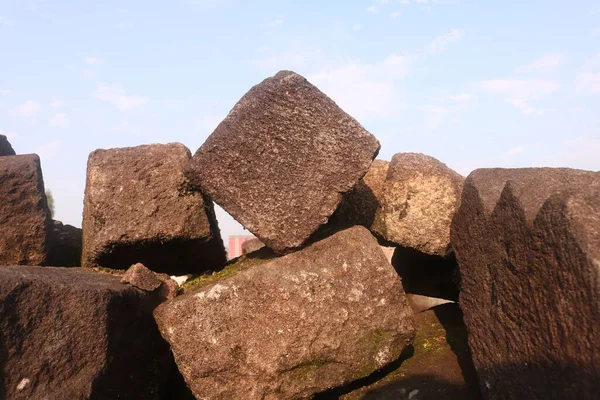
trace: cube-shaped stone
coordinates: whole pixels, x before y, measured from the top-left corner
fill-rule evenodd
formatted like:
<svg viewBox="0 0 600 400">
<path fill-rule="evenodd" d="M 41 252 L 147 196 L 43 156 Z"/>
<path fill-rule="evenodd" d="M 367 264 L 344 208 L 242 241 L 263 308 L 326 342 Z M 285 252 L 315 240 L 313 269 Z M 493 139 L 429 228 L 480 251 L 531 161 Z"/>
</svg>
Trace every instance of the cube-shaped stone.
<svg viewBox="0 0 600 400">
<path fill-rule="evenodd" d="M 225 263 L 226 257 L 211 201 L 200 193 L 190 190 L 182 170 L 191 157 L 189 150 L 180 143 L 144 145 L 136 147 L 94 151 L 89 155 L 83 217 L 83 246 L 82 267 L 94 267 L 98 266 L 117 269 L 126 269 L 139 261 L 153 271 L 179 275 L 217 269 Z"/>
<path fill-rule="evenodd" d="M 354 119 L 343 111 L 329 98 L 301 76 L 289 71 L 283 71 L 253 87 L 234 107 L 227 116 L 199 149 L 186 169 L 186 176 L 205 193 L 269 247 L 280 253 L 300 247 L 335 211 L 344 193 L 350 190 L 368 170 L 379 149 L 379 142 Z"/>
<path fill-rule="evenodd" d="M 0 265 L 41 265 L 46 262 L 47 256 L 48 235 L 51 221 L 45 195 L 43 180 L 39 157 L 33 154 L 0 157 Z"/>
</svg>

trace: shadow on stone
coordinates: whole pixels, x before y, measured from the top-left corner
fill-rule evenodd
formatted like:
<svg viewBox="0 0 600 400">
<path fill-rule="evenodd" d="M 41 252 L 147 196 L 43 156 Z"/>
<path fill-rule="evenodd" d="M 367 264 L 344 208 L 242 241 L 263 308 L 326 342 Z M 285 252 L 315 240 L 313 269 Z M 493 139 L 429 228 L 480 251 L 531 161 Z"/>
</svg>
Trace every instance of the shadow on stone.
<svg viewBox="0 0 600 400">
<path fill-rule="evenodd" d="M 402 279 L 404 289 L 407 294 L 409 293 L 457 301 L 459 293 L 459 271 L 456 260 L 453 254 L 448 257 L 443 257 L 426 254 L 410 248 L 397 247 L 392 260 L 392 264 Z"/>
</svg>

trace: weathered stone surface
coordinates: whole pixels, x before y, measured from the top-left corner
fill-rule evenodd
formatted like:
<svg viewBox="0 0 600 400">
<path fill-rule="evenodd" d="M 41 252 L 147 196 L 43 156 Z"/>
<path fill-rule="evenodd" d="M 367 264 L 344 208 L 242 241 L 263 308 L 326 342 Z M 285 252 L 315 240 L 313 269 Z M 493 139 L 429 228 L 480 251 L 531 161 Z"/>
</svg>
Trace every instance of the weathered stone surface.
<svg viewBox="0 0 600 400">
<path fill-rule="evenodd" d="M 161 286 L 162 282 L 156 275 L 155 273 L 151 271 L 142 264 L 140 263 L 136 263 L 129 268 L 126 272 L 121 279 L 121 283 L 125 283 L 130 284 L 135 287 L 145 291 L 151 292 L 157 289 Z"/>
<path fill-rule="evenodd" d="M 314 393 L 366 376 L 396 359 L 414 335 L 413 317 L 398 277 L 383 254 L 375 238 L 364 227 L 353 227 L 289 255 L 269 260 L 246 258 L 244 262 L 256 264 L 237 267 L 243 271 L 234 274 L 226 270 L 222 272 L 228 279 L 207 282 L 160 306 L 155 311 L 155 318 L 163 335 L 170 343 L 179 368 L 197 398 L 224 399 L 292 399 L 309 398 Z"/>
<path fill-rule="evenodd" d="M 342 394 L 341 399 L 346 400 L 480 400 L 481 396 L 467 341 L 467 332 L 463 323 L 461 312 L 457 304 L 449 304 L 415 315 L 416 335 L 412 346 L 404 352 L 399 363 L 394 363 L 380 372 L 366 382 L 366 386 L 344 395 L 347 391 L 342 388 L 336 392 L 325 393 L 321 396 L 317 396 L 314 400 L 326 400 L 338 398 L 337 394 Z"/>
<path fill-rule="evenodd" d="M 281 253 L 301 246 L 319 226 L 325 223 L 339 205 L 343 194 L 351 189 L 368 170 L 379 149 L 379 142 L 355 120 L 338 107 L 335 103 L 300 75 L 287 71 L 283 71 L 253 87 L 236 105 L 196 153 L 186 169 L 186 176 L 271 249 Z"/>
<path fill-rule="evenodd" d="M 246 240 L 242 245 L 242 254 L 248 254 L 259 250 L 264 247 L 264 243 L 263 243 L 257 238 L 253 238 L 255 239 Z"/>
<path fill-rule="evenodd" d="M 78 267 L 81 265 L 82 243 L 82 230 L 67 224 L 66 226 L 59 221 L 52 221 L 49 237 L 48 254 L 47 265 L 63 267 Z"/>
<path fill-rule="evenodd" d="M 600 391 L 600 185 L 600 174 L 569 169 L 532 168 L 528 169 L 485 169 L 473 171 L 466 180 L 461 205 L 452 223 L 452 242 L 460 267 L 462 282 L 460 301 L 470 335 L 469 341 L 485 399 L 594 399 Z"/>
<path fill-rule="evenodd" d="M 153 271 L 181 274 L 217 269 L 225 263 L 226 256 L 214 214 L 212 202 L 200 194 L 189 190 L 182 170 L 190 158 L 190 151 L 178 142 L 165 145 L 157 144 L 106 150 L 96 150 L 89 155 L 83 219 L 83 235 L 84 241 L 82 263 L 85 268 L 99 266 L 117 269 L 125 269 L 139 261 Z"/>
<path fill-rule="evenodd" d="M 168 300 L 173 298 L 177 296 L 180 285 L 177 281 L 168 275 L 161 273 L 155 274 L 161 282 L 161 285 L 159 289 L 159 296 L 164 300 Z"/>
<path fill-rule="evenodd" d="M 118 277 L 79 268 L 61 268 L 21 266 L 0 268 L 0 398 L 13 400 L 30 399 L 159 399 L 163 381 L 173 362 L 168 346 L 161 337 L 150 313 L 157 302 L 154 296 L 120 283 Z"/>
<path fill-rule="evenodd" d="M 450 249 L 450 225 L 454 214 L 459 205 L 464 178 L 433 157 L 415 153 L 399 153 L 393 156 L 386 178 L 385 186 L 372 228 L 374 232 L 386 240 L 433 255 L 446 255 Z"/>
<path fill-rule="evenodd" d="M 374 160 L 366 175 L 360 180 L 352 190 L 345 194 L 341 203 L 331 219 L 334 223 L 344 226 L 362 225 L 370 229 L 373 223 L 378 208 L 379 208 L 385 186 L 386 178 L 390 163 L 382 160 Z"/>
<path fill-rule="evenodd" d="M 8 156 L 0 158 L 0 265 L 40 265 L 46 263 L 47 253 L 47 238 L 51 222 L 45 196 L 43 180 L 39 157 L 33 154 L 28 155 Z"/>
<path fill-rule="evenodd" d="M 6 136 L 0 134 L 0 156 L 11 156 L 16 154 L 10 143 L 6 137 Z"/>
</svg>

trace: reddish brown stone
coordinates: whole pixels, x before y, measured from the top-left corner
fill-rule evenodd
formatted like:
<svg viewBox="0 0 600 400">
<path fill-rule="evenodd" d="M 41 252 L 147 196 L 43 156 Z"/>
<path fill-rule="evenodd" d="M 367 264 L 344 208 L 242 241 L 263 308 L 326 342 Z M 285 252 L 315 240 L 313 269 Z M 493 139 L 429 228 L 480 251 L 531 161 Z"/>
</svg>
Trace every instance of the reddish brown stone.
<svg viewBox="0 0 600 400">
<path fill-rule="evenodd" d="M 459 205 L 464 178 L 433 157 L 415 153 L 399 153 L 393 156 L 386 178 L 385 185 L 372 228 L 375 233 L 388 241 L 429 254 L 443 256 L 450 252 L 450 225 L 454 214 Z"/>
<path fill-rule="evenodd" d="M 47 264 L 52 266 L 67 267 L 78 267 L 81 265 L 82 243 L 82 229 L 69 225 L 64 225 L 59 221 L 52 221 L 51 229 L 49 237 L 48 254 Z"/>
<path fill-rule="evenodd" d="M 254 239 L 246 240 L 242 245 L 242 254 L 248 254 L 259 250 L 264 247 L 264 243 L 263 243 L 257 238 L 252 238 Z"/>
<path fill-rule="evenodd" d="M 600 261 L 600 173 L 566 169 L 532 168 L 528 169 L 484 169 L 475 171 L 466 179 L 461 205 L 452 223 L 452 241 L 460 267 L 462 282 L 460 301 L 470 335 L 469 341 L 485 399 L 595 399 L 600 391 Z"/>
<path fill-rule="evenodd" d="M 163 384 L 172 364 L 168 344 L 161 338 L 150 312 L 157 303 L 156 296 L 119 283 L 119 277 L 79 268 L 63 268 L 23 266 L 13 267 L 0 267 L 0 398 L 13 400 L 38 399 L 160 399 Z"/>
<path fill-rule="evenodd" d="M 283 71 L 253 87 L 236 105 L 196 153 L 186 169 L 186 176 L 197 186 L 270 248 L 280 253 L 300 247 L 332 214 L 340 203 L 343 194 L 351 189 L 367 171 L 379 148 L 378 141 L 356 121 L 342 110 L 330 99 L 300 75 L 287 71 Z"/>
<path fill-rule="evenodd" d="M 360 180 L 352 190 L 345 194 L 340 205 L 330 220 L 339 226 L 346 226 L 361 225 L 371 229 L 378 208 L 379 208 L 385 186 L 385 182 L 390 162 L 381 160 L 374 160 L 366 175 Z"/>
<path fill-rule="evenodd" d="M 6 136 L 2 135 L 0 135 L 0 156 L 10 156 L 15 155 L 15 152 L 12 147 Z"/>
<path fill-rule="evenodd" d="M 151 271 L 142 264 L 138 263 L 133 265 L 126 271 L 121 280 L 121 283 L 127 283 L 139 289 L 150 292 L 156 290 L 161 286 L 162 282 L 156 275 L 155 273 Z"/>
<path fill-rule="evenodd" d="M 375 238 L 363 227 L 355 227 L 335 234 L 302 250 L 283 257 L 268 260 L 246 256 L 236 264 L 228 266 L 221 274 L 227 278 L 203 278 L 206 282 L 155 309 L 155 318 L 163 335 L 170 343 L 179 369 L 197 398 L 224 399 L 309 399 L 313 394 L 363 377 L 397 359 L 414 335 L 413 316 L 403 291 L 401 281 L 381 250 Z"/>
<path fill-rule="evenodd" d="M 227 260 L 214 213 L 212 202 L 200 194 L 190 190 L 183 175 L 183 168 L 190 158 L 189 150 L 177 142 L 165 145 L 157 144 L 106 150 L 97 150 L 91 153 L 88 162 L 87 180 L 84 204 L 83 227 L 84 244 L 82 262 L 85 267 L 99 266 L 117 269 L 126 269 L 139 261 L 153 271 L 180 274 L 219 269 Z"/>
<path fill-rule="evenodd" d="M 37 155 L 32 154 L 26 155 L 0 157 L 0 265 L 41 265 L 46 262 L 47 254 L 47 238 L 51 221 L 45 195 L 40 161 Z"/>
</svg>

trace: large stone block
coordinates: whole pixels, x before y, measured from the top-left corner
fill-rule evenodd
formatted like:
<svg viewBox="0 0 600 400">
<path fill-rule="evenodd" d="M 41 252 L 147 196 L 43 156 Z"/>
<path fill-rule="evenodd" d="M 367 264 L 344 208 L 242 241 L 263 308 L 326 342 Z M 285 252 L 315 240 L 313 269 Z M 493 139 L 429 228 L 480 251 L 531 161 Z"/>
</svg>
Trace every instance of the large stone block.
<svg viewBox="0 0 600 400">
<path fill-rule="evenodd" d="M 10 156 L 15 155 L 15 152 L 12 147 L 6 136 L 2 135 L 0 135 L 0 156 Z"/>
<path fill-rule="evenodd" d="M 280 253 L 299 247 L 330 217 L 340 203 L 343 194 L 351 189 L 367 171 L 379 148 L 379 142 L 355 120 L 338 107 L 334 102 L 300 75 L 287 71 L 283 71 L 253 87 L 236 105 L 196 153 L 186 169 L 186 176 L 197 186 L 270 248 Z"/>
<path fill-rule="evenodd" d="M 189 150 L 180 143 L 165 144 L 156 144 L 106 150 L 97 150 L 91 153 L 88 162 L 83 221 L 83 249 L 82 266 L 87 267 L 99 266 L 117 269 L 126 269 L 139 261 L 152 270 L 178 275 L 220 268 L 227 260 L 214 213 L 212 202 L 201 194 L 190 190 L 183 175 L 183 169 L 191 156 Z"/>
<path fill-rule="evenodd" d="M 20 266 L 16 267 L 6 266 L 0 268 L 0 398 L 13 400 L 28 399 L 159 399 L 164 382 L 173 362 L 168 345 L 161 337 L 151 314 L 158 297 L 119 283 L 119 277 L 78 268 L 63 268 Z"/>
<path fill-rule="evenodd" d="M 600 390 L 600 225 L 600 174 L 569 169 L 532 168 L 528 169 L 485 169 L 473 171 L 466 180 L 461 205 L 452 224 L 452 243 L 459 263 L 462 280 L 460 303 L 469 332 L 469 342 L 485 399 L 596 399 Z"/>
<path fill-rule="evenodd" d="M 60 221 L 52 221 L 49 237 L 47 264 L 52 266 L 67 267 L 77 267 L 81 266 L 82 243 L 82 229 L 69 225 L 65 225 Z"/>
<path fill-rule="evenodd" d="M 396 359 L 414 337 L 414 320 L 399 278 L 381 250 L 375 238 L 363 227 L 354 227 L 335 234 L 300 251 L 275 259 L 246 256 L 245 260 L 222 271 L 223 279 L 213 276 L 198 284 L 197 288 L 159 306 L 155 311 L 155 318 L 163 335 L 170 343 L 178 366 L 188 384 L 198 399 L 291 399 L 310 398 L 313 394 L 366 376 Z"/>
<path fill-rule="evenodd" d="M 0 265 L 40 265 L 45 263 L 47 256 L 47 240 L 51 221 L 45 195 L 43 180 L 39 157 L 33 154 L 28 155 L 8 156 L 0 158 Z"/>
<path fill-rule="evenodd" d="M 377 210 L 380 206 L 385 186 L 386 178 L 390 163 L 382 160 L 374 160 L 366 175 L 360 180 L 352 190 L 345 194 L 340 205 L 332 217 L 330 221 L 338 226 L 346 226 L 361 225 L 371 229 Z"/>
<path fill-rule="evenodd" d="M 453 216 L 459 205 L 464 178 L 433 157 L 415 153 L 399 153 L 393 156 L 387 175 L 383 192 L 373 225 L 373 231 L 388 241 L 432 255 L 446 256 L 450 251 L 450 226 Z"/>
</svg>

